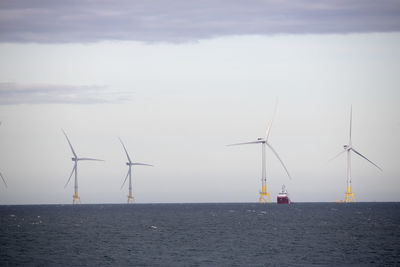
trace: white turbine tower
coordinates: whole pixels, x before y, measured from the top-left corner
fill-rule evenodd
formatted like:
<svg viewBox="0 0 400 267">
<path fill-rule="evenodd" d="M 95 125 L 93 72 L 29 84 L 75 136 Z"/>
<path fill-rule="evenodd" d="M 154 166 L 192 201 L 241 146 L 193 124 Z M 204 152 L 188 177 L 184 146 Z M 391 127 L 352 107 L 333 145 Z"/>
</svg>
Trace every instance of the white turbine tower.
<svg viewBox="0 0 400 267">
<path fill-rule="evenodd" d="M 89 158 L 78 158 L 78 157 L 73 148 L 69 139 L 64 131 L 65 130 L 62 130 L 68 142 L 72 152 L 73 156 L 72 161 L 74 161 L 74 166 L 67 182 L 64 187 L 65 188 L 68 184 L 70 181 L 73 174 L 75 173 L 74 193 L 73 198 L 73 204 L 80 204 L 81 202 L 80 198 L 78 194 L 78 177 L 77 173 L 78 161 L 86 161 L 84 160 L 91 161 L 102 161 L 104 160 Z"/>
<path fill-rule="evenodd" d="M 0 175 L 6 188 L 7 188 L 7 184 L 4 177 L 0 171 Z M 0 126 L 2 122 L 0 120 Z"/>
<path fill-rule="evenodd" d="M 266 177 L 266 165 L 265 154 L 266 146 L 268 146 L 276 157 L 277 157 L 280 162 L 285 170 L 289 178 L 291 178 L 291 177 L 286 167 L 281 159 L 278 154 L 268 141 L 269 136 L 272 125 L 276 112 L 276 105 L 273 117 L 269 125 L 268 125 L 265 138 L 258 138 L 256 141 L 241 143 L 227 145 L 230 146 L 240 145 L 253 144 L 261 144 L 262 150 L 262 191 L 260 191 L 260 195 L 259 202 L 262 203 L 271 202 L 271 200 L 270 193 L 267 192 Z"/>
<path fill-rule="evenodd" d="M 149 164 L 136 162 L 132 162 L 125 146 L 120 138 L 119 139 L 123 147 L 127 157 L 128 161 L 126 164 L 129 168 L 128 167 L 128 172 L 124 181 L 121 187 L 121 189 L 122 189 L 128 177 L 129 177 L 129 193 L 127 203 L 132 203 L 134 202 L 134 198 L 132 194 L 132 177 L 131 172 L 132 166 L 136 165 L 147 166 L 154 166 Z"/>
<path fill-rule="evenodd" d="M 346 197 L 344 202 L 346 203 L 355 201 L 354 193 L 351 192 L 351 152 L 353 152 L 363 158 L 369 162 L 377 168 L 382 171 L 382 169 L 376 164 L 364 156 L 356 150 L 354 148 L 352 144 L 352 107 L 351 105 L 350 120 L 350 125 L 349 142 L 348 144 L 343 146 L 344 150 L 342 151 L 333 158 L 331 160 L 335 159 L 345 152 L 347 153 L 347 192 L 345 193 Z"/>
</svg>

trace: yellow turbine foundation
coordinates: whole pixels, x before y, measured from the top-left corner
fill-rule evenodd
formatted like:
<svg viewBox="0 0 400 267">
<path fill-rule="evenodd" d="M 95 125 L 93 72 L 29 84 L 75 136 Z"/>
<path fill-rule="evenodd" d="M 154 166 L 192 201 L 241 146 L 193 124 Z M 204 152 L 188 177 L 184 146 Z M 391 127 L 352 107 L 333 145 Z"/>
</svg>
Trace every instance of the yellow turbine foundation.
<svg viewBox="0 0 400 267">
<path fill-rule="evenodd" d="M 79 197 L 77 192 L 75 192 L 75 194 L 73 196 L 73 204 L 81 204 L 81 202 L 80 197 Z"/>
<path fill-rule="evenodd" d="M 262 187 L 262 191 L 260 193 L 259 203 L 266 203 L 271 202 L 271 198 L 269 193 L 267 191 L 266 185 L 263 185 Z"/>
<path fill-rule="evenodd" d="M 345 194 L 346 195 L 345 200 L 344 202 L 347 203 L 355 202 L 354 192 L 353 194 L 351 191 L 351 186 L 348 186 L 347 191 Z"/>
<path fill-rule="evenodd" d="M 128 196 L 127 204 L 128 203 L 129 204 L 130 203 L 134 203 L 134 196 L 133 198 L 131 191 Z"/>
</svg>

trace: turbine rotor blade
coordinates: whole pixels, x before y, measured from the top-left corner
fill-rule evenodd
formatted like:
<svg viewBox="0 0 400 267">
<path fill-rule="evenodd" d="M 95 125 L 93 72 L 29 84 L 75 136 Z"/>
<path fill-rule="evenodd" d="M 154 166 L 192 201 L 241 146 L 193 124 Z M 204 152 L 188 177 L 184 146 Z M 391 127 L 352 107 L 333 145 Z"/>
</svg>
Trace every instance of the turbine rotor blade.
<svg viewBox="0 0 400 267">
<path fill-rule="evenodd" d="M 65 188 L 66 188 L 71 179 L 72 176 L 76 169 L 77 164 L 75 164 L 70 175 L 68 180 L 64 187 Z"/>
<path fill-rule="evenodd" d="M 351 105 L 350 120 L 350 126 L 349 141 L 349 146 L 353 145 L 352 144 L 352 107 Z"/>
<path fill-rule="evenodd" d="M 72 152 L 75 158 L 77 158 L 77 156 L 75 152 L 69 139 L 64 130 L 62 128 L 62 131 L 64 134 L 68 142 Z"/>
<path fill-rule="evenodd" d="M 262 140 L 257 140 L 259 141 L 246 142 L 242 143 L 230 144 L 226 146 L 234 146 L 238 145 L 253 144 L 263 143 L 266 141 Z"/>
<path fill-rule="evenodd" d="M 78 161 L 81 160 L 96 161 L 103 161 L 105 160 L 90 158 L 79 158 L 77 159 Z"/>
<path fill-rule="evenodd" d="M 119 138 L 120 141 L 126 153 L 126 155 L 128 159 L 129 163 L 132 163 L 126 148 L 123 143 L 121 139 Z"/>
<path fill-rule="evenodd" d="M 281 163 L 285 170 L 289 178 L 291 179 L 291 177 L 286 167 L 276 151 L 274 149 L 269 143 L 266 143 L 266 144 L 272 151 Z"/>
<path fill-rule="evenodd" d="M 148 164 L 144 163 L 140 163 L 136 162 L 131 164 L 133 165 L 137 165 L 146 166 L 150 166 L 154 167 L 155 166 Z"/>
<path fill-rule="evenodd" d="M 4 183 L 6 188 L 8 187 L 4 177 L 3 176 L 1 172 L 0 171 L 0 175 Z M 2 122 L 0 120 L 0 126 Z"/>
<path fill-rule="evenodd" d="M 372 164 L 380 170 L 383 171 L 378 165 L 374 163 L 370 160 L 357 151 L 353 148 L 351 148 L 351 150 L 366 160 Z"/>
<path fill-rule="evenodd" d="M 348 150 L 344 150 L 342 151 L 328 161 L 329 162 L 335 159 L 341 155 L 342 154 L 346 152 Z"/>
<path fill-rule="evenodd" d="M 265 140 L 268 141 L 268 139 L 272 126 L 273 123 L 276 115 L 277 107 L 278 103 L 278 99 L 276 99 L 276 101 L 273 115 L 272 119 L 269 124 L 267 128 Z"/>
<path fill-rule="evenodd" d="M 3 176 L 1 172 L 0 171 L 0 175 L 4 183 L 6 188 L 8 188 L 7 184 L 4 177 Z"/>
<path fill-rule="evenodd" d="M 127 179 L 129 174 L 129 169 L 127 173 L 127 174 L 123 183 L 120 189 L 120 191 L 123 187 Z"/>
</svg>

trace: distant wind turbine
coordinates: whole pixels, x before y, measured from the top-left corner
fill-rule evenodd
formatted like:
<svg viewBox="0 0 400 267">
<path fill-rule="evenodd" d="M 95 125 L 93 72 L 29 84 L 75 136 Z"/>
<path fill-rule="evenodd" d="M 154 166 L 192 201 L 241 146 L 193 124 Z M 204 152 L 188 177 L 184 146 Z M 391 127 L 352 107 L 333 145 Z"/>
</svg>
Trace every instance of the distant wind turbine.
<svg viewBox="0 0 400 267">
<path fill-rule="evenodd" d="M 122 189 L 128 177 L 129 177 L 129 193 L 127 203 L 132 203 L 134 202 L 134 198 L 132 194 L 132 179 L 131 170 L 133 165 L 150 166 L 154 167 L 152 166 L 154 165 L 146 164 L 147 163 L 132 162 L 125 146 L 121 139 L 119 138 L 120 141 L 123 147 L 127 157 L 128 161 L 127 163 L 126 161 L 126 165 L 128 165 L 128 172 L 124 181 L 121 187 L 121 189 Z"/>
<path fill-rule="evenodd" d="M 7 188 L 7 184 L 4 177 L 0 171 L 0 175 L 6 188 Z M 1 120 L 0 122 L 0 126 L 2 124 Z"/>
<path fill-rule="evenodd" d="M 366 160 L 380 170 L 383 171 L 379 166 L 364 156 L 356 150 L 354 148 L 352 144 L 352 107 L 351 105 L 350 120 L 350 125 L 349 142 L 348 144 L 343 146 L 344 150 L 342 151 L 333 158 L 331 160 L 335 159 L 345 152 L 347 152 L 347 192 L 345 193 L 346 197 L 344 202 L 346 203 L 355 201 L 354 193 L 351 192 L 351 152 L 353 152 Z"/>
<path fill-rule="evenodd" d="M 69 139 L 64 130 L 62 130 L 67 140 L 72 152 L 73 156 L 72 161 L 74 161 L 74 166 L 67 182 L 64 187 L 65 188 L 68 184 L 70 181 L 73 174 L 75 173 L 74 193 L 73 198 L 73 204 L 80 204 L 81 202 L 80 198 L 78 194 L 78 180 L 77 173 L 78 161 L 86 161 L 84 160 L 93 161 L 102 161 L 104 160 L 89 158 L 78 158 L 78 157 L 73 148 Z"/>
<path fill-rule="evenodd" d="M 265 154 L 266 146 L 268 146 L 276 157 L 277 157 L 280 162 L 285 170 L 289 178 L 291 178 L 291 177 L 286 167 L 281 159 L 278 154 L 268 141 L 269 136 L 270 132 L 276 112 L 277 105 L 275 105 L 275 108 L 273 117 L 269 125 L 268 125 L 265 138 L 258 138 L 256 141 L 241 143 L 227 145 L 230 146 L 240 145 L 253 144 L 261 144 L 262 146 L 262 192 L 261 190 L 260 195 L 259 202 L 262 203 L 271 202 L 271 200 L 270 193 L 267 192 L 266 179 L 266 165 Z"/>
</svg>

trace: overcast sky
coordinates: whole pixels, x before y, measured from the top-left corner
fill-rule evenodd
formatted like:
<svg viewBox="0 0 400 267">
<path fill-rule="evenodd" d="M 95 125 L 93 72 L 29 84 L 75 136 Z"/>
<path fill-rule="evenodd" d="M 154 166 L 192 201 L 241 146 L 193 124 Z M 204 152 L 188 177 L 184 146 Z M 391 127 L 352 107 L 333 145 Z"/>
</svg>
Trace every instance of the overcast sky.
<svg viewBox="0 0 400 267">
<path fill-rule="evenodd" d="M 272 119 L 276 97 L 279 104 L 269 140 L 288 167 L 293 179 L 289 180 L 279 161 L 267 150 L 267 185 L 274 201 L 281 187 L 285 183 L 293 202 L 343 200 L 346 187 L 346 155 L 329 162 L 348 141 L 350 108 L 353 104 L 353 145 L 358 151 L 383 168 L 383 173 L 357 155 L 352 156 L 353 190 L 357 201 L 400 201 L 400 183 L 399 152 L 400 148 L 400 74 L 400 3 L 395 1 L 272 1 L 119 1 L 0 1 L 0 171 L 7 180 L 8 188 L 0 184 L 0 204 L 72 203 L 73 182 L 63 189 L 73 166 L 72 155 L 61 129 L 66 131 L 79 157 L 101 158 L 106 162 L 79 162 L 79 193 L 83 203 L 125 203 L 129 188 L 120 188 L 127 172 L 126 157 L 117 137 L 123 140 L 134 161 L 149 163 L 156 167 L 139 166 L 133 170 L 133 189 L 137 203 L 170 202 L 257 202 L 261 186 L 261 147 L 257 145 L 226 147 L 231 143 L 251 141 L 264 136 L 268 122 Z"/>
</svg>

